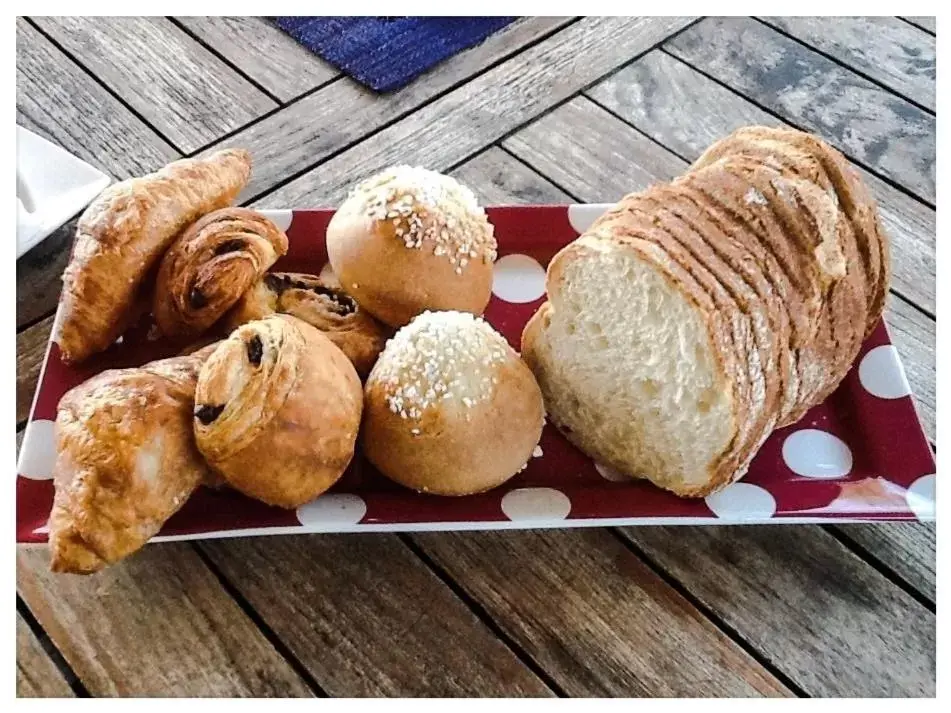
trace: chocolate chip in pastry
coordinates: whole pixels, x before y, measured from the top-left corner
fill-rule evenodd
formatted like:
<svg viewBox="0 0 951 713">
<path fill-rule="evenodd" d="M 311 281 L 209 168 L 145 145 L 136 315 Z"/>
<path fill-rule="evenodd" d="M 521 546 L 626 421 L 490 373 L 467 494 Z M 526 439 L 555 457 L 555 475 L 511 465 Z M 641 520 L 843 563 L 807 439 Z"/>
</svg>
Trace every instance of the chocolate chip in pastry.
<svg viewBox="0 0 951 713">
<path fill-rule="evenodd" d="M 320 495 L 338 480 L 352 459 L 362 412 L 362 388 L 353 365 L 329 339 L 311 325 L 288 315 L 274 315 L 242 325 L 220 344 L 201 369 L 196 394 L 193 425 L 198 447 L 208 462 L 232 488 L 269 504 L 289 508 L 297 507 Z"/>
<path fill-rule="evenodd" d="M 175 242 L 162 259 L 157 278 L 153 304 L 153 314 L 162 333 L 170 337 L 188 337 L 202 334 L 232 307 L 242 296 L 288 248 L 288 238 L 275 224 L 259 213 L 248 209 L 230 207 L 210 213 L 188 227 Z"/>
<path fill-rule="evenodd" d="M 351 360 L 361 378 L 366 378 L 384 347 L 390 331 L 359 306 L 356 301 L 339 286 L 335 279 L 299 273 L 268 273 L 243 295 L 225 320 L 232 327 L 276 313 L 290 314 L 319 329 Z"/>
<path fill-rule="evenodd" d="M 195 446 L 192 424 L 194 394 L 199 368 L 215 347 L 208 346 L 188 356 L 160 360 L 137 368 L 105 371 L 69 391 L 60 401 L 56 421 L 57 455 L 54 467 L 54 502 L 49 522 L 52 571 L 90 574 L 140 549 L 185 502 L 195 489 L 212 475 Z"/>
<path fill-rule="evenodd" d="M 183 229 L 202 215 L 232 203 L 250 178 L 251 157 L 246 151 L 230 149 L 217 152 L 204 158 L 177 160 L 154 174 L 122 181 L 108 188 L 88 206 L 79 220 L 72 255 L 63 276 L 62 317 L 54 338 L 65 362 L 78 362 L 109 347 L 130 323 L 137 294 L 166 249 Z"/>
</svg>

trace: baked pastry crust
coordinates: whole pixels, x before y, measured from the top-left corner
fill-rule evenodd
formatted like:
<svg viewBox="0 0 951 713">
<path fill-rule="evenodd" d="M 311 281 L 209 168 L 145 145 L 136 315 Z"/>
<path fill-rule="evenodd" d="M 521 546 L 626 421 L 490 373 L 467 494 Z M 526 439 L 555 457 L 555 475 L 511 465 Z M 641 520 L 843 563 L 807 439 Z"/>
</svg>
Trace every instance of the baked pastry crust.
<svg viewBox="0 0 951 713">
<path fill-rule="evenodd" d="M 459 310 L 481 315 L 489 302 L 497 247 L 493 228 L 472 192 L 450 177 L 418 167 L 396 166 L 376 175 L 358 185 L 333 216 L 327 230 L 327 248 L 330 262 L 341 283 L 359 304 L 384 323 L 399 328 L 425 310 Z"/>
<path fill-rule="evenodd" d="M 287 508 L 296 508 L 321 494 L 337 481 L 353 458 L 363 405 L 361 383 L 351 362 L 326 336 L 305 322 L 286 315 L 275 315 L 241 326 L 217 346 L 200 371 L 196 392 L 193 424 L 197 445 L 206 460 L 233 489 L 269 504 Z"/>
<path fill-rule="evenodd" d="M 199 367 L 214 349 L 212 345 L 187 356 L 156 361 L 137 368 L 105 371 L 68 392 L 61 398 L 56 419 L 57 455 L 54 467 L 54 502 L 49 521 L 52 571 L 89 574 L 134 552 L 147 542 L 210 474 L 195 445 L 192 429 L 193 398 Z"/>
<path fill-rule="evenodd" d="M 390 479 L 414 490 L 433 494 L 457 496 L 487 491 L 510 479 L 529 461 L 541 435 L 544 419 L 541 392 L 532 374 L 504 338 L 482 320 L 466 313 L 452 312 L 424 313 L 398 332 L 388 344 L 366 383 L 362 447 L 369 461 Z"/>
<path fill-rule="evenodd" d="M 159 267 L 153 303 L 153 314 L 162 333 L 170 338 L 193 337 L 201 334 L 221 318 L 288 248 L 288 238 L 274 223 L 259 213 L 245 208 L 229 207 L 209 213 L 185 229 L 165 254 Z"/>
<path fill-rule="evenodd" d="M 374 318 L 340 287 L 336 279 L 300 273 L 275 272 L 267 274 L 250 288 L 238 301 L 225 320 L 231 329 L 253 320 L 261 319 L 276 313 L 289 314 L 320 330 L 350 359 L 361 378 L 365 378 L 373 367 L 391 331 Z"/>
<path fill-rule="evenodd" d="M 133 307 L 143 282 L 164 252 L 182 229 L 205 213 L 232 203 L 249 179 L 251 167 L 250 155 L 245 150 L 229 149 L 201 158 L 176 161 L 153 174 L 120 182 L 104 190 L 84 212 L 80 219 L 70 261 L 64 272 L 61 302 L 62 316 L 55 337 L 65 362 L 78 362 L 109 347 L 130 323 L 134 315 Z"/>
</svg>

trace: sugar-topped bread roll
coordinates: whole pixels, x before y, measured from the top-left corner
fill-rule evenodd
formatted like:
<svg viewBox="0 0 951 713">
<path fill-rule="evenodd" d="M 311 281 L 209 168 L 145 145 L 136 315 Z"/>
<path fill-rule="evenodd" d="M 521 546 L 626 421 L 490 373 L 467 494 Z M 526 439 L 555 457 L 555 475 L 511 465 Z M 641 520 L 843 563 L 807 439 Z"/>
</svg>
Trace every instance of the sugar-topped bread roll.
<svg viewBox="0 0 951 713">
<path fill-rule="evenodd" d="M 450 177 L 420 167 L 396 166 L 380 173 L 358 185 L 335 214 L 327 229 L 327 249 L 331 264 L 342 285 L 365 309 L 385 323 L 397 327 L 407 324 L 412 318 L 426 310 L 456 310 L 481 314 L 490 300 L 493 265 L 497 249 L 493 228 L 473 193 Z"/>
<path fill-rule="evenodd" d="M 517 473 L 529 460 L 541 434 L 545 415 L 540 390 L 531 372 L 502 336 L 483 320 L 461 311 L 425 312 L 400 330 L 388 343 L 365 385 L 365 415 L 362 442 L 366 456 L 384 475 L 414 490 L 440 495 L 467 495 L 496 487 Z"/>
<path fill-rule="evenodd" d="M 197 446 L 207 461 L 232 488 L 269 504 L 289 508 L 300 506 L 324 492 L 340 478 L 353 456 L 362 410 L 361 383 L 350 361 L 328 338 L 309 325 L 291 316 L 276 315 L 241 326 L 217 346 L 200 371 L 195 395 L 194 428 Z"/>
</svg>

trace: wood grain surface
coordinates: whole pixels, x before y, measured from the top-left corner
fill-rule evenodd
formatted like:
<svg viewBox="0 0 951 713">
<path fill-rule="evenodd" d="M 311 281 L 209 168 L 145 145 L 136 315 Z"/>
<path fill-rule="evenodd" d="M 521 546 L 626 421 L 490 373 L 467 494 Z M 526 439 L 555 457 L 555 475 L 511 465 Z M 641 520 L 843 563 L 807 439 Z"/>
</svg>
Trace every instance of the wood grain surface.
<svg viewBox="0 0 951 713">
<path fill-rule="evenodd" d="M 60 146 L 114 178 L 119 180 L 151 171 L 178 157 L 176 150 L 126 108 L 98 82 L 65 55 L 23 18 L 16 18 L 17 43 L 17 123 Z"/>
<path fill-rule="evenodd" d="M 746 18 L 708 18 L 664 46 L 674 54 L 801 127 L 822 135 L 852 158 L 898 183 L 933 206 L 935 199 L 935 117 L 929 113 L 757 21 Z"/>
<path fill-rule="evenodd" d="M 135 555 L 93 576 L 60 575 L 48 572 L 49 553 L 42 547 L 19 547 L 17 551 L 17 590 L 89 692 L 95 696 L 304 696 L 314 694 L 223 589 L 189 544 L 150 544 Z"/>
<path fill-rule="evenodd" d="M 330 696 L 549 696 L 553 693 L 430 571 L 394 535 L 368 534 L 360 535 L 304 535 L 203 542 L 202 549 Z"/>
<path fill-rule="evenodd" d="M 286 102 L 340 75 L 338 70 L 299 44 L 264 18 L 241 16 L 176 17 L 178 22 L 280 101 Z"/>
<path fill-rule="evenodd" d="M 16 420 L 18 425 L 28 417 L 43 361 L 46 353 L 53 321 L 53 316 L 51 316 L 17 334 L 16 341 L 17 348 L 16 355 L 17 368 L 16 377 Z"/>
<path fill-rule="evenodd" d="M 398 91 L 381 97 L 348 78 L 343 78 L 241 131 L 215 147 L 245 147 L 254 155 L 253 176 L 242 198 L 249 200 L 271 189 L 368 135 L 406 115 L 454 86 L 463 85 L 467 80 L 567 24 L 568 18 L 526 18 L 513 23 L 478 46 L 452 57 L 426 74 L 426 81 L 413 82 Z M 319 202 L 297 203 L 292 207 L 317 207 L 328 203 Z M 351 178 L 359 174 L 351 170 Z"/>
<path fill-rule="evenodd" d="M 626 61 L 621 59 L 635 56 L 691 22 L 688 18 L 603 17 L 582 19 L 473 79 L 463 87 L 450 92 L 316 168 L 297 178 L 254 205 L 268 207 L 332 205 L 344 197 L 357 176 L 369 175 L 395 162 L 420 163 L 434 170 L 445 170 L 473 155 L 539 113 L 546 111 Z M 605 46 L 612 46 L 613 52 L 604 52 Z"/>
<path fill-rule="evenodd" d="M 936 33 L 936 16 L 918 16 L 916 17 L 903 17 L 903 19 L 925 30 L 933 35 Z"/>
<path fill-rule="evenodd" d="M 275 107 L 276 103 L 167 19 L 154 17 L 39 17 L 33 21 L 67 52 L 105 83 L 181 151 L 191 152 Z"/>
<path fill-rule="evenodd" d="M 17 611 L 16 620 L 16 693 L 17 697 L 49 697 L 58 698 L 75 697 L 68 683 L 44 649 L 24 618 Z"/>
<path fill-rule="evenodd" d="M 574 530 L 414 534 L 416 544 L 488 612 L 498 624 L 572 696 L 766 696 L 791 695 L 779 682 L 638 559 L 606 530 L 582 528 Z"/>
<path fill-rule="evenodd" d="M 935 108 L 936 49 L 934 39 L 921 37 L 920 31 L 895 17 L 766 17 L 765 22 L 858 71 L 892 91 L 921 105 L 933 112 Z"/>
<path fill-rule="evenodd" d="M 879 523 L 881 524 L 841 525 L 833 529 L 871 554 L 931 603 L 935 603 L 936 567 L 936 540 L 935 523 Z"/>
<path fill-rule="evenodd" d="M 758 651 L 778 665 L 811 696 L 934 696 L 935 687 L 935 616 L 823 530 L 815 527 L 773 526 L 719 527 L 693 528 L 628 528 L 622 531 L 658 565 Z"/>
</svg>

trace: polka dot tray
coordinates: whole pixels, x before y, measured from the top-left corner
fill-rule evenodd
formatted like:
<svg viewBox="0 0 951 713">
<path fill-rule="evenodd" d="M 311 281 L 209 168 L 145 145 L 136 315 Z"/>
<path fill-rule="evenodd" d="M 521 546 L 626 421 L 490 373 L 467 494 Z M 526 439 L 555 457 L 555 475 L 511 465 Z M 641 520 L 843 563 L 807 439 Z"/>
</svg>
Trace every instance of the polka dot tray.
<svg viewBox="0 0 951 713">
<path fill-rule="evenodd" d="M 315 532 L 439 530 L 650 524 L 774 523 L 934 519 L 935 461 L 918 419 L 903 369 L 884 324 L 880 324 L 864 345 L 850 374 L 827 402 L 811 410 L 798 424 L 776 431 L 764 445 L 743 480 L 705 499 L 682 500 L 645 482 L 629 480 L 583 455 L 548 425 L 528 467 L 500 488 L 477 496 L 444 498 L 413 493 L 383 478 L 359 457 L 332 491 L 295 511 L 272 508 L 229 491 L 199 490 L 167 524 L 157 540 Z M 555 252 L 582 232 L 608 206 L 605 205 L 488 208 L 500 245 L 491 301 L 485 316 L 517 349 L 522 327 L 544 300 L 544 268 Z M 141 325 L 108 352 L 77 368 L 62 364 L 56 343 L 50 344 L 19 458 L 17 484 L 17 542 L 44 543 L 53 495 L 54 419 L 60 396 L 102 369 L 139 364 L 172 354 L 170 346 L 145 339 L 147 327 Z M 290 236 L 290 251 L 274 269 L 318 273 L 326 264 L 324 236 L 331 211 L 266 211 Z"/>
</svg>

